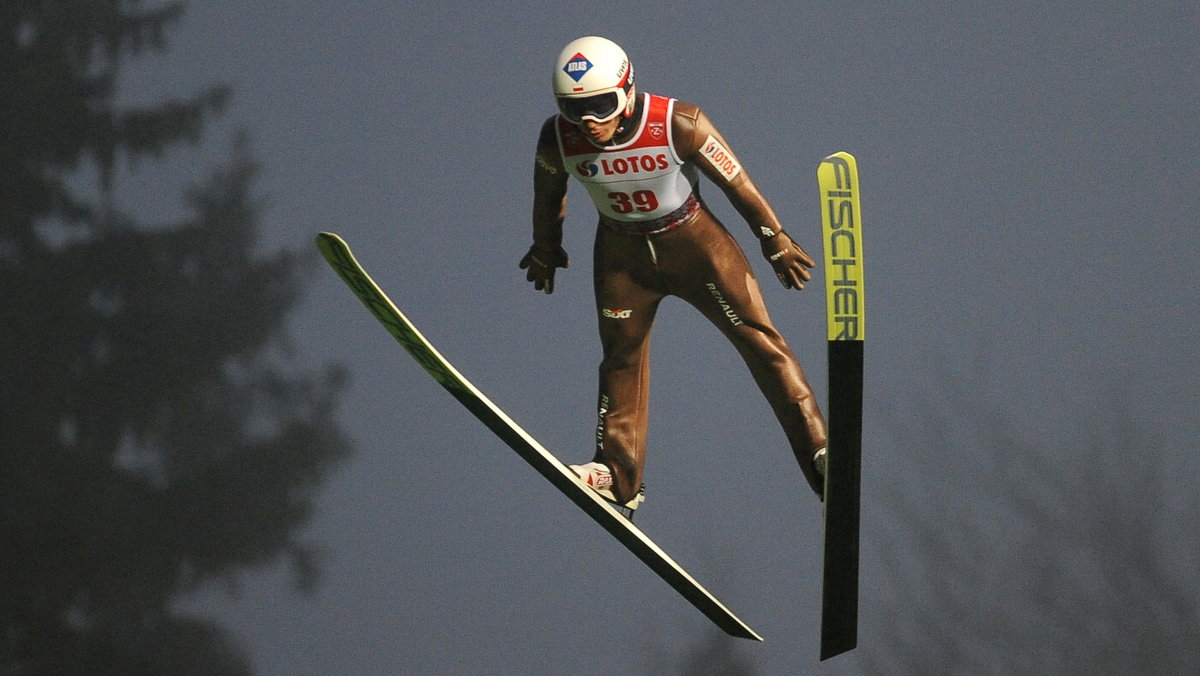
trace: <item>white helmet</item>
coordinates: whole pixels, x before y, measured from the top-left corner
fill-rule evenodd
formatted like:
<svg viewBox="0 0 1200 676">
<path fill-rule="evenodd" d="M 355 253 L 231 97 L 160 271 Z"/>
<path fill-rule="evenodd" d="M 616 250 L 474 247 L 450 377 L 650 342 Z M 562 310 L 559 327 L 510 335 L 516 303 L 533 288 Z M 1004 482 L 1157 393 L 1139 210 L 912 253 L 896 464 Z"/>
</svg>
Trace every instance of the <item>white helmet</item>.
<svg viewBox="0 0 1200 676">
<path fill-rule="evenodd" d="M 589 36 L 574 40 L 564 47 L 557 60 L 553 76 L 554 93 L 561 113 L 568 121 L 579 123 L 586 119 L 604 123 L 622 113 L 627 117 L 631 116 L 635 107 L 633 67 L 626 54 L 617 44 L 603 37 Z"/>
</svg>

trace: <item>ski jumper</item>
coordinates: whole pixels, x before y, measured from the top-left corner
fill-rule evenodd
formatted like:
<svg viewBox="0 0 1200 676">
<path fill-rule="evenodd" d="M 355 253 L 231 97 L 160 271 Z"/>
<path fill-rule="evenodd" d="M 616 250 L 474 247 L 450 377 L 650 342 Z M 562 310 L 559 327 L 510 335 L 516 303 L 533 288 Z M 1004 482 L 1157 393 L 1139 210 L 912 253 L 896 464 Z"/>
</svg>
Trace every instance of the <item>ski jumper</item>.
<svg viewBox="0 0 1200 676">
<path fill-rule="evenodd" d="M 603 148 L 559 115 L 546 121 L 539 141 L 535 176 L 534 243 L 549 249 L 560 247 L 568 173 L 586 189 L 599 214 L 594 250 L 594 292 L 603 356 L 599 369 L 598 417 L 594 459 L 611 467 L 618 501 L 629 500 L 641 488 L 647 441 L 650 333 L 659 303 L 667 296 L 678 296 L 698 310 L 735 346 L 774 412 L 809 483 L 821 494 L 812 464 L 813 453 L 825 445 L 826 426 L 800 364 L 770 320 L 757 281 L 740 246 L 700 199 L 697 182 L 701 172 L 719 186 L 760 238 L 781 232 L 780 224 L 718 132 L 696 106 L 644 93 L 626 130 Z"/>
</svg>

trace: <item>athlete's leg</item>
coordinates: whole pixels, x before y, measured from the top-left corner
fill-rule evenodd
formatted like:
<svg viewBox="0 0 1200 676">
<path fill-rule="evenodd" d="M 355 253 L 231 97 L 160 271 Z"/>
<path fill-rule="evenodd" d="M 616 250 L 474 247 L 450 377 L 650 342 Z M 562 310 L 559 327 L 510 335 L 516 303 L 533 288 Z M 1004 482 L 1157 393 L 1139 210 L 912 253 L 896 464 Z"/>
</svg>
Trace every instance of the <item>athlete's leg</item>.
<svg viewBox="0 0 1200 676">
<path fill-rule="evenodd" d="M 824 485 L 813 464 L 813 454 L 826 445 L 826 425 L 811 387 L 798 360 L 770 319 L 759 287 L 744 253 L 724 227 L 705 212 L 685 229 L 688 238 L 678 238 L 678 246 L 662 246 L 662 259 L 670 290 L 697 308 L 729 339 L 743 359 L 782 427 L 804 475 L 819 496 Z"/>
<path fill-rule="evenodd" d="M 663 294 L 660 289 L 652 250 L 644 237 L 619 234 L 601 227 L 596 238 L 594 270 L 596 304 L 603 357 L 599 369 L 598 415 L 595 460 L 609 466 L 613 470 L 614 490 L 618 502 L 626 502 L 640 491 L 645 458 L 648 415 L 650 335 L 654 317 Z"/>
</svg>

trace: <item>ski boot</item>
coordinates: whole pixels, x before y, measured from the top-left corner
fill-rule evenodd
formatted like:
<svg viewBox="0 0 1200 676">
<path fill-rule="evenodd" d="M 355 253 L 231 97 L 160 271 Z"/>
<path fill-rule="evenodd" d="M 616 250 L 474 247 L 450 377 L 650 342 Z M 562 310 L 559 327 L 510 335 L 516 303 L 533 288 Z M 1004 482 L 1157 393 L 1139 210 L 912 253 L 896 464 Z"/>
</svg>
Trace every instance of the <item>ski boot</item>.
<svg viewBox="0 0 1200 676">
<path fill-rule="evenodd" d="M 827 470 L 827 447 L 822 447 L 814 453 L 813 460 L 814 466 L 817 473 L 822 480 L 825 478 Z"/>
<path fill-rule="evenodd" d="M 818 478 L 817 495 L 823 503 L 825 499 L 824 490 L 826 480 L 828 455 L 827 454 L 827 447 L 822 447 L 815 452 L 813 458 L 813 464 Z"/>
<path fill-rule="evenodd" d="M 623 504 L 618 502 L 612 489 L 613 479 L 610 468 L 602 463 L 596 462 L 591 462 L 580 465 L 569 465 L 570 469 L 579 476 L 583 483 L 616 507 L 620 508 L 631 522 L 635 511 L 645 498 L 644 489 L 644 484 L 633 498 Z"/>
</svg>

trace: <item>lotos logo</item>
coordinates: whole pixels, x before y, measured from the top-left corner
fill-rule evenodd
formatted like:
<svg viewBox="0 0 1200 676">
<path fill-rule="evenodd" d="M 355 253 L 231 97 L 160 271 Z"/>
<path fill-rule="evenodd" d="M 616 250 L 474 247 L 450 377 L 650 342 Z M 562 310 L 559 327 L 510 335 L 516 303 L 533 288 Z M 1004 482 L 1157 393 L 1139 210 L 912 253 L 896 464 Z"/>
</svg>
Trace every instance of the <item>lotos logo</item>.
<svg viewBox="0 0 1200 676">
<path fill-rule="evenodd" d="M 669 169 L 670 164 L 665 153 L 660 153 L 656 155 L 634 155 L 625 157 L 605 158 L 600 159 L 600 168 L 606 176 L 647 173 Z"/>
<path fill-rule="evenodd" d="M 599 167 L 594 163 L 584 161 L 580 161 L 576 166 L 576 170 L 581 176 L 588 177 L 596 176 L 599 172 Z"/>
<path fill-rule="evenodd" d="M 701 153 L 718 171 L 727 181 L 733 180 L 740 171 L 740 166 L 729 150 L 718 140 L 710 134 L 702 146 Z"/>
<path fill-rule="evenodd" d="M 614 319 L 626 319 L 631 318 L 632 310 L 626 309 L 615 309 L 603 308 L 601 313 L 603 317 Z"/>
<path fill-rule="evenodd" d="M 594 65 L 585 57 L 580 53 L 578 53 L 566 62 L 562 70 L 576 82 L 579 82 L 582 78 Z"/>
</svg>

